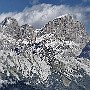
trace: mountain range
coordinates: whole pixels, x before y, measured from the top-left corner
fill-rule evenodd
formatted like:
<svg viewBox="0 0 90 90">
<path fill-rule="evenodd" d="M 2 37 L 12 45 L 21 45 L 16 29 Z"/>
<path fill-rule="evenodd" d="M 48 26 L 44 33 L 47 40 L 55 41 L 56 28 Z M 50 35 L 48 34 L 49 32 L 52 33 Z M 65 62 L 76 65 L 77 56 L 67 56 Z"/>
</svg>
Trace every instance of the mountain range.
<svg viewBox="0 0 90 90">
<path fill-rule="evenodd" d="M 1 90 L 90 90 L 90 44 L 89 37 L 86 31 L 85 32 L 85 27 L 81 22 L 77 21 L 69 14 L 61 16 L 60 16 L 50 21 L 40 29 L 36 29 L 31 25 L 27 24 L 20 26 L 15 18 L 7 17 L 0 23 L 0 84 Z"/>
</svg>

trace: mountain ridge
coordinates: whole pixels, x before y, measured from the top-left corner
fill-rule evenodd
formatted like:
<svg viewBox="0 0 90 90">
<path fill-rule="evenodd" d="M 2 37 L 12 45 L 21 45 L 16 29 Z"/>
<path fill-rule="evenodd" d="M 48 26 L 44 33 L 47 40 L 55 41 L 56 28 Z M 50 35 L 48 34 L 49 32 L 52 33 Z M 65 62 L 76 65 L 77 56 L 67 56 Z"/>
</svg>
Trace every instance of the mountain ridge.
<svg viewBox="0 0 90 90">
<path fill-rule="evenodd" d="M 45 90 L 71 90 L 75 88 L 75 90 L 80 90 L 84 87 L 84 90 L 88 90 L 88 79 L 86 82 L 84 79 L 90 78 L 90 60 L 86 58 L 78 57 L 82 52 L 83 49 L 89 41 L 89 37 L 85 31 L 84 25 L 78 21 L 74 20 L 71 15 L 66 15 L 62 16 L 54 19 L 55 20 L 50 21 L 43 27 L 39 30 L 33 28 L 33 26 L 27 24 L 20 26 L 18 24 L 16 20 L 9 17 L 5 18 L 5 20 L 1 22 L 0 27 L 0 54 L 0 72 L 1 86 L 3 85 L 2 83 L 4 82 L 11 83 L 19 81 L 24 81 L 24 83 L 28 83 L 28 84 L 33 86 L 37 85 L 40 89 L 41 87 Z M 76 86 L 74 88 L 74 83 Z M 81 82 L 84 80 L 84 83 Z"/>
</svg>

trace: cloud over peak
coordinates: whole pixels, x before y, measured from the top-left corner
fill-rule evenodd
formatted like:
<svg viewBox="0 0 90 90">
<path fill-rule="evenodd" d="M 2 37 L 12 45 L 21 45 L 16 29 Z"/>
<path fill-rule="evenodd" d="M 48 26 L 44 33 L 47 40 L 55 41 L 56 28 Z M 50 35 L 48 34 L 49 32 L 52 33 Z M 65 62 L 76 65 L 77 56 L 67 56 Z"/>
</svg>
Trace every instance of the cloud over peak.
<svg viewBox="0 0 90 90">
<path fill-rule="evenodd" d="M 27 7 L 21 12 L 12 12 L 4 13 L 0 14 L 0 22 L 6 17 L 12 17 L 16 19 L 18 20 L 16 21 L 18 21 L 20 25 L 27 24 L 25 23 L 33 25 L 35 28 L 40 28 L 49 21 L 59 16 L 64 14 L 68 14 L 68 13 L 74 16 L 75 19 L 79 20 L 84 22 L 86 18 L 86 17 L 85 13 L 89 11 L 90 11 L 90 7 L 85 8 L 85 9 L 81 7 L 72 7 L 65 5 L 59 5 L 45 4 L 38 4 L 40 5 L 35 5 L 31 7 L 32 8 Z"/>
</svg>

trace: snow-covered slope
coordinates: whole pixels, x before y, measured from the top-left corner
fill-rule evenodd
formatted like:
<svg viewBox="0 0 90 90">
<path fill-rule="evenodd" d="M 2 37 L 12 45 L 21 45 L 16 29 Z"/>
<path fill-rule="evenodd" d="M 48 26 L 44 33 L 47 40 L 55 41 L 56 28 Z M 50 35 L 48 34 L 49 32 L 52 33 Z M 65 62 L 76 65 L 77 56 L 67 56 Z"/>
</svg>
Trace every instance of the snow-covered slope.
<svg viewBox="0 0 90 90">
<path fill-rule="evenodd" d="M 88 87 L 90 78 L 90 60 L 78 57 L 83 49 L 87 43 L 89 41 L 88 36 L 84 29 L 84 25 L 78 21 L 73 20 L 71 16 L 67 14 L 68 15 L 61 16 L 53 20 L 48 22 L 45 26 L 38 30 L 37 29 L 35 30 L 32 26 L 27 24 L 20 26 L 18 24 L 16 20 L 9 17 L 5 18 L 5 20 L 1 22 L 0 27 L 0 75 L 1 85 L 2 87 L 2 83 L 15 83 L 18 81 L 23 81 L 23 83 L 25 83 L 29 85 L 36 85 L 43 90 L 83 90 L 89 90 Z"/>
</svg>

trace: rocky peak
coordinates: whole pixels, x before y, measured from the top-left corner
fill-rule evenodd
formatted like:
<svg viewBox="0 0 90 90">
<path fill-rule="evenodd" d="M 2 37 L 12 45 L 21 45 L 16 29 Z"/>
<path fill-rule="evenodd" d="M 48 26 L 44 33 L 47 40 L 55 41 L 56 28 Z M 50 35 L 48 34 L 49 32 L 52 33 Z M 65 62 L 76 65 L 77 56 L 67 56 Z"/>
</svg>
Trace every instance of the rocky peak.
<svg viewBox="0 0 90 90">
<path fill-rule="evenodd" d="M 63 15 L 65 16 L 60 16 L 51 21 L 48 22 L 44 27 L 39 30 L 35 30 L 32 26 L 27 24 L 20 26 L 16 24 L 16 20 L 9 17 L 2 21 L 0 31 L 0 76 L 1 84 L 5 82 L 6 81 L 11 84 L 13 82 L 21 81 L 25 83 L 26 84 L 34 86 L 36 85 L 43 88 L 44 90 L 69 90 L 73 90 L 73 88 L 75 88 L 74 90 L 79 90 L 83 89 L 83 90 L 87 89 L 90 85 L 86 82 L 90 82 L 90 60 L 82 58 L 77 57 L 80 53 L 88 41 L 88 36 L 86 32 L 85 33 L 84 25 L 78 21 L 76 21 L 69 15 Z"/>
<path fill-rule="evenodd" d="M 72 48 L 73 52 L 76 52 L 74 53 L 76 56 L 80 54 L 81 50 L 89 40 L 88 36 L 85 30 L 84 26 L 81 22 L 77 21 L 74 20 L 72 16 L 68 14 L 69 15 L 60 16 L 51 21 L 50 21 L 40 30 L 42 31 L 38 33 L 39 38 L 40 37 L 46 34 L 53 34 L 55 38 L 56 39 L 60 41 L 64 41 L 65 43 L 69 41 L 70 42 L 75 43 L 74 46 L 78 48 L 76 50 Z M 78 45 L 75 45 L 76 44 Z"/>
<path fill-rule="evenodd" d="M 9 17 L 7 17 L 1 22 L 0 27 L 0 33 L 1 31 L 4 35 L 5 34 L 9 36 L 10 35 L 11 37 L 15 37 L 14 38 L 19 36 L 20 25 L 19 27 L 17 20 L 13 18 Z"/>
<path fill-rule="evenodd" d="M 18 25 L 18 23 L 16 19 L 10 17 L 6 17 L 1 23 L 2 27 L 8 26 L 6 27 L 16 28 Z"/>
<path fill-rule="evenodd" d="M 34 28 L 30 25 L 26 24 L 21 26 L 19 26 L 17 20 L 13 18 L 9 17 L 7 17 L 1 22 L 0 27 L 0 31 L 6 34 L 8 34 L 15 38 L 17 40 L 22 39 L 26 39 L 31 40 L 31 39 L 35 40 L 34 32 Z"/>
</svg>

